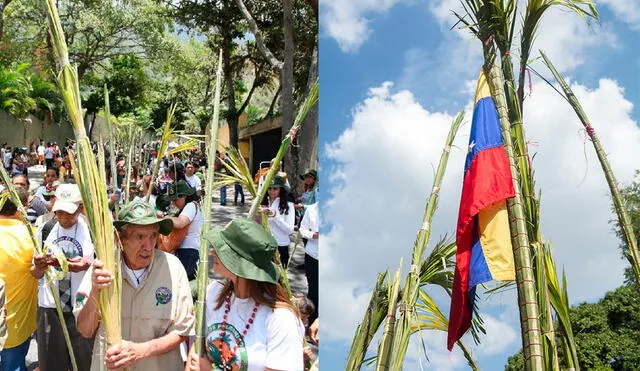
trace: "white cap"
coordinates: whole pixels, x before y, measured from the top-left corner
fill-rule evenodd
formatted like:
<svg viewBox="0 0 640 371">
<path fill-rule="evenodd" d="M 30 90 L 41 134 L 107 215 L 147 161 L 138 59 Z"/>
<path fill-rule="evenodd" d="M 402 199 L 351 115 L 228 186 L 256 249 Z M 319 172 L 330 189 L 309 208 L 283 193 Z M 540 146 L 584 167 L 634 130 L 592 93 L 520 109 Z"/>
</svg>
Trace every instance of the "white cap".
<svg viewBox="0 0 640 371">
<path fill-rule="evenodd" d="M 78 186 L 74 184 L 60 184 L 57 188 L 55 193 L 56 200 L 52 209 L 53 212 L 58 211 L 64 211 L 70 214 L 74 214 L 77 210 L 82 201 L 81 195 Z"/>
</svg>

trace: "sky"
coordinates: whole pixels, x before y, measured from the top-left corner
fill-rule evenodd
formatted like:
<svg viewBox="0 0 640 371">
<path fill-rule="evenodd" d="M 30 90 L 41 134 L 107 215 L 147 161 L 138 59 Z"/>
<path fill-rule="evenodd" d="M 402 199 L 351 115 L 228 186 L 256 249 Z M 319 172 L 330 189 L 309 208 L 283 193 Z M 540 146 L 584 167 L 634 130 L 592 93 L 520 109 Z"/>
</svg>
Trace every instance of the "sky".
<svg viewBox="0 0 640 371">
<path fill-rule="evenodd" d="M 482 61 L 481 43 L 456 26 L 451 10 L 459 10 L 458 0 L 322 0 L 321 5 L 320 48 L 321 101 L 320 124 L 321 197 L 323 224 L 321 231 L 322 250 L 320 300 L 323 323 L 321 327 L 322 369 L 343 369 L 355 329 L 362 317 L 378 272 L 395 271 L 404 257 L 403 278 L 407 272 L 410 256 L 450 123 L 459 110 L 466 110 L 465 123 L 458 132 L 440 193 L 440 202 L 433 223 L 430 247 L 442 236 L 453 234 L 457 219 L 475 83 Z M 542 190 L 541 216 L 543 239 L 552 243 L 558 269 L 566 270 L 570 303 L 593 302 L 622 284 L 625 262 L 619 258 L 618 241 L 611 228 L 612 215 L 608 188 L 593 149 L 571 107 L 541 79 L 533 75 L 527 80 L 524 121 L 538 189 Z M 632 182 L 640 153 L 639 103 L 640 97 L 639 53 L 640 3 L 634 0 L 599 0 L 600 23 L 586 24 L 579 16 L 555 8 L 542 19 L 532 56 L 541 48 L 570 83 L 601 140 L 620 183 Z M 469 337 L 463 338 L 483 370 L 503 369 L 508 357 L 518 351 L 521 345 L 515 289 L 492 296 L 482 295 L 479 304 L 488 331 L 477 347 Z M 426 346 L 426 356 L 415 336 L 408 350 L 405 370 L 461 370 L 468 369 L 460 351 L 446 352 L 446 333 L 430 331 L 420 335 Z M 430 289 L 444 313 L 449 314 L 449 300 L 443 292 Z M 552 76 L 538 60 L 531 66 L 546 77 Z"/>
</svg>

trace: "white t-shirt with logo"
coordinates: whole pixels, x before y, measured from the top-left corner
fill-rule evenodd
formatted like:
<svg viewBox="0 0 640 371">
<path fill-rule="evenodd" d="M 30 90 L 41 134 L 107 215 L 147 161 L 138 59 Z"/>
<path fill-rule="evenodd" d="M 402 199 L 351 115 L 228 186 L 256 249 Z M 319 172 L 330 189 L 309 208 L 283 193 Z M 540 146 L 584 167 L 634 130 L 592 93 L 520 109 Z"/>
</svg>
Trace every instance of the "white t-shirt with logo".
<svg viewBox="0 0 640 371">
<path fill-rule="evenodd" d="M 185 179 L 190 186 L 196 189 L 196 191 L 201 190 L 201 181 L 199 177 L 194 174 L 195 175 L 189 176 L 185 176 Z"/>
<path fill-rule="evenodd" d="M 61 249 L 67 258 L 71 258 L 81 256 L 90 261 L 94 260 L 94 247 L 91 238 L 89 229 L 84 217 L 80 216 L 77 224 L 68 229 L 61 228 L 58 223 L 52 228 L 45 242 L 53 249 Z M 38 289 L 38 306 L 46 308 L 56 308 L 54 299 L 43 277 L 39 280 Z M 70 272 L 71 292 L 71 305 L 75 304 L 77 290 L 86 272 L 86 270 L 81 272 Z M 42 240 L 42 228 L 38 230 L 38 240 L 40 244 Z M 58 289 L 58 282 L 54 281 L 55 288 Z"/>
<path fill-rule="evenodd" d="M 187 234 L 185 238 L 180 246 L 181 249 L 186 249 L 186 248 L 199 250 L 200 246 L 200 237 L 201 231 L 204 221 L 202 209 L 196 202 L 190 202 L 185 206 L 180 215 L 186 215 L 190 222 L 189 227 Z"/>
<path fill-rule="evenodd" d="M 250 371 L 263 371 L 266 367 L 278 370 L 303 371 L 303 345 L 304 329 L 301 321 L 292 311 L 286 308 L 277 308 L 273 309 L 265 305 L 260 305 L 253 322 L 244 338 L 242 334 L 254 308 L 255 302 L 252 298 L 240 299 L 232 295 L 231 304 L 223 339 L 221 336 L 221 327 L 225 311 L 224 304 L 218 309 L 214 309 L 219 294 L 223 287 L 222 283 L 215 281 L 209 285 L 207 292 L 206 315 L 206 347 L 208 355 L 213 362 L 214 370 L 222 369 L 222 357 L 231 358 L 226 364 L 232 362 L 236 367 L 229 368 Z M 234 348 L 240 338 L 240 344 L 234 352 Z M 230 357 L 231 351 L 235 354 Z"/>
</svg>

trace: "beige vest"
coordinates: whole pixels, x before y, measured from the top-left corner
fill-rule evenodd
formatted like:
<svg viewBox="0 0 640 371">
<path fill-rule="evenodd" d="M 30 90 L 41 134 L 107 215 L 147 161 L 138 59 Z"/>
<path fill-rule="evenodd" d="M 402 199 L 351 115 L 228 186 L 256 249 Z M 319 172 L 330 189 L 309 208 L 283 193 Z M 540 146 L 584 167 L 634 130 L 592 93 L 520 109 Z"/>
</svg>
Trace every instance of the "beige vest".
<svg viewBox="0 0 640 371">
<path fill-rule="evenodd" d="M 133 286 L 128 275 L 123 269 L 121 273 L 123 278 L 121 310 L 122 338 L 131 342 L 141 343 L 173 333 L 183 336 L 191 336 L 195 334 L 194 325 L 193 303 L 188 280 L 184 268 L 181 263 L 175 256 L 156 250 L 154 254 L 154 258 L 144 279 L 137 288 Z M 130 371 L 183 370 L 184 368 L 179 346 L 169 352 L 161 355 L 144 359 L 129 367 Z M 91 371 L 98 371 L 104 370 L 104 355 L 106 351 L 103 345 L 104 330 L 101 324 L 98 330 L 94 346 Z"/>
</svg>

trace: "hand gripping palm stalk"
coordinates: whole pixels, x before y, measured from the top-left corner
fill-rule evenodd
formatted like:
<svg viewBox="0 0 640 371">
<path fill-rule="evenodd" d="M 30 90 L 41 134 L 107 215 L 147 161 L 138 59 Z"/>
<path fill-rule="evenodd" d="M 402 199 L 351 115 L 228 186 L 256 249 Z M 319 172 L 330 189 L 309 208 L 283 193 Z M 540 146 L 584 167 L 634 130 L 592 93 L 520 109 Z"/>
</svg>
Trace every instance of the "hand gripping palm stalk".
<svg viewBox="0 0 640 371">
<path fill-rule="evenodd" d="M 220 51 L 217 68 L 216 77 L 214 99 L 214 109 L 212 118 L 209 125 L 206 143 L 207 153 L 207 157 L 209 160 L 209 166 L 206 173 L 205 190 L 205 198 L 203 209 L 208 214 L 202 227 L 201 234 L 203 236 L 210 230 L 210 217 L 212 210 L 212 206 L 214 178 L 214 166 L 215 154 L 217 146 L 217 139 L 220 104 L 221 76 L 222 76 L 222 51 Z M 196 323 L 196 334 L 194 346 L 196 353 L 201 357 L 204 353 L 204 336 L 206 292 L 207 287 L 208 275 L 209 243 L 203 238 L 201 238 L 199 256 L 199 262 L 197 280 Z"/>
<path fill-rule="evenodd" d="M 46 270 L 43 278 L 54 299 L 57 313 L 59 318 L 72 366 L 73 371 L 78 371 L 78 369 L 70 337 L 63 313 L 58 290 L 53 281 L 63 279 L 68 272 L 68 264 L 65 255 L 60 253 L 56 253 L 56 257 L 59 262 L 62 269 L 58 272 L 54 267 L 50 267 Z M 27 218 L 27 213 L 20 200 L 17 192 L 11 181 L 11 179 L 5 169 L 0 166 L 0 178 L 5 185 L 8 191 L 0 196 L 0 209 L 8 199 L 17 207 L 23 222 L 28 229 L 31 241 L 35 252 L 40 255 L 46 254 L 48 248 L 42 248 L 35 236 L 33 228 Z"/>
<path fill-rule="evenodd" d="M 76 69 L 70 65 L 67 47 L 57 9 L 53 0 L 46 0 L 52 44 L 60 72 L 57 76 L 58 87 L 74 131 L 77 143 L 77 163 L 75 154 L 71 152 L 71 162 L 76 180 L 80 190 L 97 257 L 104 263 L 104 268 L 113 274 L 114 278 L 113 283 L 108 289 L 101 289 L 99 303 L 101 319 L 106 335 L 107 347 L 121 342 L 121 326 L 120 295 L 121 279 L 120 262 L 121 256 L 119 243 L 115 239 L 115 231 L 112 225 L 112 217 L 109 210 L 106 195 L 106 180 L 99 176 L 105 172 L 100 172 L 84 127 L 77 73 Z M 104 160 L 100 165 L 104 169 Z"/>
</svg>

